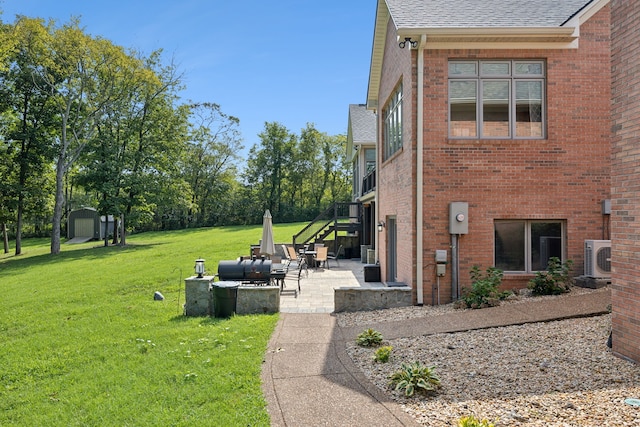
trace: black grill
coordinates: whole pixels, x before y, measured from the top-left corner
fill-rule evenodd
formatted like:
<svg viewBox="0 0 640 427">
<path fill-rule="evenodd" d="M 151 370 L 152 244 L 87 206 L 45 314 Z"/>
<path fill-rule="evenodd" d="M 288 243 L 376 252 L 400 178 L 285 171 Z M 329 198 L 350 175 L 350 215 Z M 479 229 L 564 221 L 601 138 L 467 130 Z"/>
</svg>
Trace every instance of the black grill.
<svg viewBox="0 0 640 427">
<path fill-rule="evenodd" d="M 244 283 L 265 284 L 270 282 L 271 276 L 272 260 L 258 258 L 260 259 L 241 259 L 229 261 L 220 261 L 218 265 L 218 278 L 222 281 L 240 281 Z"/>
</svg>

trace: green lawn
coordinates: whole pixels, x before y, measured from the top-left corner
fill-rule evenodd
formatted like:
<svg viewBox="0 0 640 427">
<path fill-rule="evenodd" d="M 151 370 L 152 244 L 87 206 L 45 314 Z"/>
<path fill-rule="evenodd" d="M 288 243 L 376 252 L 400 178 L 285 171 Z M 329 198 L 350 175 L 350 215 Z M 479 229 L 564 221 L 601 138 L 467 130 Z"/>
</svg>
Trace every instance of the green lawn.
<svg viewBox="0 0 640 427">
<path fill-rule="evenodd" d="M 61 255 L 49 256 L 49 241 L 42 238 L 23 242 L 23 256 L 0 255 L 0 338 L 0 425 L 51 426 L 141 426 L 235 426 L 266 426 L 270 423 L 260 385 L 260 371 L 267 343 L 277 320 L 277 315 L 235 316 L 228 320 L 209 318 L 187 318 L 182 315 L 184 300 L 184 279 L 192 275 L 195 258 L 205 258 L 208 274 L 214 273 L 218 261 L 249 254 L 249 245 L 261 239 L 261 226 L 213 228 L 170 232 L 145 233 L 128 237 L 128 247 L 103 247 L 100 242 L 63 246 Z M 274 225 L 275 242 L 290 242 L 293 234 L 302 228 L 301 224 Z M 153 301 L 155 290 L 166 296 L 164 301 Z"/>
</svg>

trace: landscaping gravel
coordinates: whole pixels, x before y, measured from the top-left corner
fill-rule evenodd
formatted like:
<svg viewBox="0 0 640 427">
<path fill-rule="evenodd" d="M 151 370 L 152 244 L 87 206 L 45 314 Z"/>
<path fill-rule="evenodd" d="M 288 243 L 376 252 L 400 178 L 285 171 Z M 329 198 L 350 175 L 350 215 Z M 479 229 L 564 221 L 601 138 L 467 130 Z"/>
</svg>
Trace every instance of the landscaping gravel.
<svg viewBox="0 0 640 427">
<path fill-rule="evenodd" d="M 373 323 L 392 321 L 439 315 L 449 313 L 454 311 L 459 312 L 464 310 L 454 308 L 454 304 L 450 304 L 436 305 L 412 306 L 378 310 L 351 312 L 341 312 L 335 314 L 338 325 L 342 327 L 362 325 Z M 530 290 L 526 289 L 521 290 L 519 294 L 515 294 L 502 301 L 501 305 L 522 303 L 534 300 L 539 301 L 547 299 L 551 299 L 564 298 L 573 295 L 596 292 L 610 292 L 607 287 L 596 289 L 577 287 L 575 286 L 570 288 L 569 292 L 560 295 L 552 296 L 532 296 Z"/>
<path fill-rule="evenodd" d="M 389 363 L 376 363 L 373 358 L 375 349 L 359 347 L 354 343 L 348 343 L 348 354 L 369 380 L 397 402 L 421 424 L 429 426 L 455 426 L 461 417 L 471 415 L 494 422 L 496 426 L 578 426 L 582 427 L 625 426 L 640 426 L 640 408 L 624 403 L 629 398 L 640 399 L 640 366 L 614 356 L 606 345 L 611 326 L 611 314 L 594 317 L 505 327 L 457 333 L 384 340 L 382 345 L 391 345 L 393 349 Z M 400 391 L 393 390 L 388 383 L 389 375 L 400 368 L 402 362 L 409 363 L 419 361 L 428 366 L 434 366 L 442 385 L 438 392 L 430 395 L 418 394 L 408 398 Z M 393 309 L 383 311 L 389 320 L 418 315 L 416 310 Z M 356 321 L 366 323 L 373 321 L 351 314 L 338 316 L 340 322 L 351 325 Z M 421 307 L 420 315 L 438 315 L 452 307 L 428 308 Z"/>
</svg>

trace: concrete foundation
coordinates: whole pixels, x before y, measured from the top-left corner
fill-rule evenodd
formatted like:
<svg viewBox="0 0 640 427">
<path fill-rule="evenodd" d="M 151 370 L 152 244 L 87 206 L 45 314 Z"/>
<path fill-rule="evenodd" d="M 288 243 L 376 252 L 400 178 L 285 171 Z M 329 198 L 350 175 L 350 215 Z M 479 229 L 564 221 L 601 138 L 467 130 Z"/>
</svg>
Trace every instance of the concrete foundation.
<svg viewBox="0 0 640 427">
<path fill-rule="evenodd" d="M 596 278 L 585 276 L 580 276 L 575 278 L 574 277 L 575 285 L 579 287 L 595 289 L 601 288 L 607 286 L 612 283 L 610 278 Z"/>
</svg>

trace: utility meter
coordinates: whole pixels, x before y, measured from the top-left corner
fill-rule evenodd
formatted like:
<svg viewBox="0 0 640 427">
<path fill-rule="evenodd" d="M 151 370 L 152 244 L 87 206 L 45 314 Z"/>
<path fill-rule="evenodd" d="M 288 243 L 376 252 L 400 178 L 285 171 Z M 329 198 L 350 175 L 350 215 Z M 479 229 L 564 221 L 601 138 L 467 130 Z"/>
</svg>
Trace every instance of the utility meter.
<svg viewBox="0 0 640 427">
<path fill-rule="evenodd" d="M 449 226 L 450 230 L 450 234 L 468 234 L 468 203 L 464 202 L 450 202 L 450 221 Z"/>
</svg>

